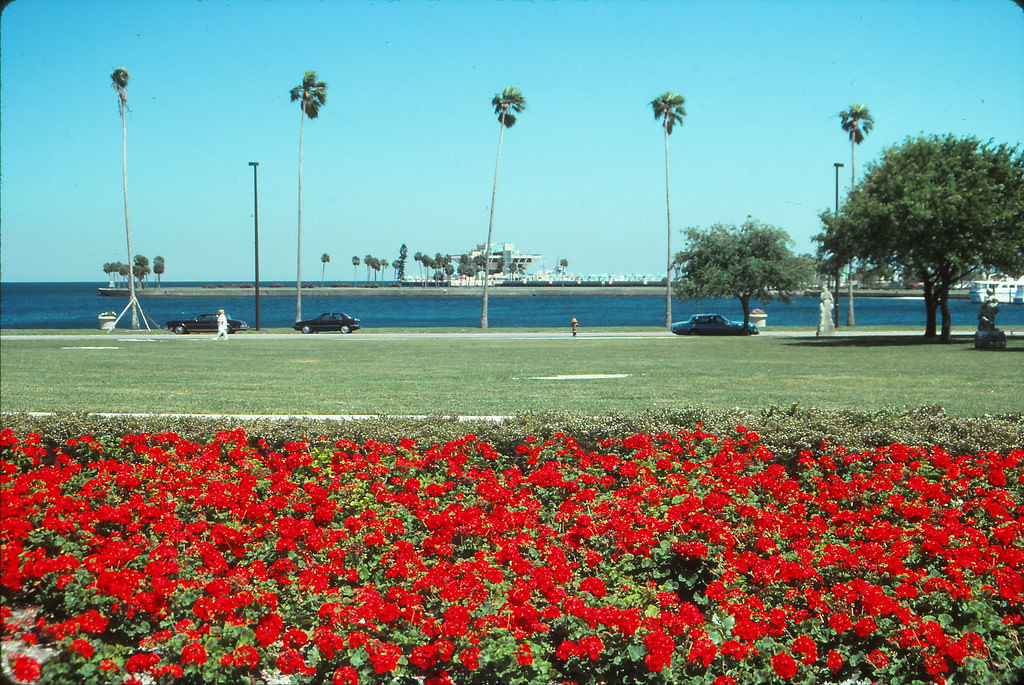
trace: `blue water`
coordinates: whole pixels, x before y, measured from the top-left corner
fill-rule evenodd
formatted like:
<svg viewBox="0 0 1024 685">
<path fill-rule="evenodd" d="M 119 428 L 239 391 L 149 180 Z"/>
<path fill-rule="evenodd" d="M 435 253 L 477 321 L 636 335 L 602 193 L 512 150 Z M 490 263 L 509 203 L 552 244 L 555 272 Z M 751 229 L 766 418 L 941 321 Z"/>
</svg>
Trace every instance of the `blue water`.
<svg viewBox="0 0 1024 685">
<path fill-rule="evenodd" d="M 614 296 L 511 297 L 493 296 L 489 299 L 489 323 L 491 327 L 563 327 L 575 316 L 583 327 L 620 326 L 661 326 L 664 321 L 664 296 L 654 288 L 651 296 L 630 297 Z M 122 298 L 99 297 L 96 293 L 103 283 L 0 283 L 0 329 L 98 329 L 97 314 L 111 310 L 120 313 L 127 301 Z M 305 294 L 301 300 L 305 319 L 326 311 L 343 311 L 362 320 L 363 327 L 478 327 L 482 302 L 477 297 L 315 297 Z M 162 327 L 167 320 L 188 317 L 222 308 L 231 316 L 255 324 L 254 298 L 140 298 L 144 312 Z M 857 325 L 925 326 L 925 311 L 920 299 L 854 298 Z M 817 326 L 818 298 L 801 297 L 789 305 L 776 302 L 762 308 L 769 314 L 768 326 Z M 680 320 L 698 312 L 717 312 L 734 319 L 742 319 L 739 300 L 722 298 L 673 303 L 674 319 Z M 295 297 L 260 297 L 261 327 L 290 327 L 295 317 Z M 974 326 L 980 306 L 962 299 L 950 302 L 954 326 Z M 1000 327 L 1024 327 L 1024 305 L 1002 305 L 997 321 Z M 203 283 L 167 283 L 164 287 L 199 286 Z M 845 323 L 845 298 L 841 299 L 840 322 Z M 127 315 L 118 326 L 127 329 Z"/>
</svg>

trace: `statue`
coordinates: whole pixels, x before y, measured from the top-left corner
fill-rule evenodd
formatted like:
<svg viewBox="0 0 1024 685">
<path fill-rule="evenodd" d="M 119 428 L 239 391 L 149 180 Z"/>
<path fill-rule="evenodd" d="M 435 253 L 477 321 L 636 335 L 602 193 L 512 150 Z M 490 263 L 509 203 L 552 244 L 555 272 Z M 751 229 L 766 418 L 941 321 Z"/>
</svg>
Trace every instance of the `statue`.
<svg viewBox="0 0 1024 685">
<path fill-rule="evenodd" d="M 987 300 L 983 302 L 981 310 L 978 316 L 979 321 L 978 326 L 978 331 L 985 331 L 998 330 L 995 325 L 995 319 L 999 311 L 998 300 L 994 295 L 994 290 L 989 289 Z"/>
<path fill-rule="evenodd" d="M 978 327 L 975 333 L 975 349 L 1006 349 L 1005 333 L 996 327 L 995 320 L 999 310 L 998 300 L 995 296 L 995 291 L 991 288 L 978 316 Z"/>
<path fill-rule="evenodd" d="M 819 311 L 820 309 L 820 319 L 816 334 L 819 336 L 829 336 L 834 334 L 835 328 L 832 312 L 833 312 L 834 303 L 831 292 L 827 288 L 823 288 L 820 298 Z"/>
</svg>

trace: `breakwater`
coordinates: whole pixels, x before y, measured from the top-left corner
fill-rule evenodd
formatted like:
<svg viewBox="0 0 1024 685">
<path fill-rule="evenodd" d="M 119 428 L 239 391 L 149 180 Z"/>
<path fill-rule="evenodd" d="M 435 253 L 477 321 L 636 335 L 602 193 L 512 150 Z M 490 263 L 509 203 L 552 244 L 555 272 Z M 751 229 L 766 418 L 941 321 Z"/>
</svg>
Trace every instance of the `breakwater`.
<svg viewBox="0 0 1024 685">
<path fill-rule="evenodd" d="M 353 287 L 349 286 L 309 287 L 303 286 L 303 297 L 331 298 L 376 297 L 482 297 L 483 287 L 386 286 L 380 287 Z M 649 297 L 664 293 L 664 286 L 493 286 L 488 288 L 488 296 L 499 297 L 634 297 L 638 296 Z M 138 299 L 167 297 L 184 298 L 200 298 L 255 297 L 254 287 L 224 286 L 206 287 L 179 287 L 155 288 L 151 287 L 135 290 Z M 295 287 L 261 287 L 259 291 L 260 297 L 296 297 Z M 97 289 L 100 296 L 124 298 L 128 296 L 128 288 L 104 288 Z"/>
<path fill-rule="evenodd" d="M 664 294 L 664 285 L 635 286 L 631 285 L 547 285 L 524 284 L 490 286 L 488 292 L 491 297 L 656 297 Z M 374 287 L 370 286 L 302 286 L 303 297 L 329 298 L 400 297 L 464 297 L 481 298 L 483 287 L 389 286 Z M 137 298 L 220 298 L 255 297 L 255 288 L 235 285 L 213 286 L 189 286 L 149 287 L 136 289 Z M 861 290 L 855 291 L 855 298 L 876 298 L 921 299 L 921 292 L 912 290 Z M 295 286 L 260 287 L 259 297 L 295 297 Z M 129 295 L 126 287 L 102 287 L 97 290 L 99 296 L 124 298 Z M 950 291 L 950 300 L 967 300 L 969 295 L 966 290 Z M 819 297 L 820 290 L 807 290 L 795 296 Z M 847 297 L 844 291 L 840 298 Z"/>
</svg>

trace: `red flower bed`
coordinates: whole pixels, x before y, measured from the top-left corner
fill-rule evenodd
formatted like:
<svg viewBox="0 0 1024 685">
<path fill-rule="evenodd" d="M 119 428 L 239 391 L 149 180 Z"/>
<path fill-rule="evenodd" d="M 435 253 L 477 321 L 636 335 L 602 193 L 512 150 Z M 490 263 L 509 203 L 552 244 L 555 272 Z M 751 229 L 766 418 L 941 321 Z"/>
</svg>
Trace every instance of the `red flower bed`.
<svg viewBox="0 0 1024 685">
<path fill-rule="evenodd" d="M 141 683 L 146 682 L 257 683 L 284 674 L 303 682 L 372 683 L 385 674 L 433 683 L 745 683 L 772 673 L 784 681 L 1009 682 L 1024 669 L 1019 639 L 1024 585 L 1024 451 L 955 456 L 941 450 L 895 445 L 860 454 L 833 447 L 802 455 L 791 474 L 743 427 L 727 438 L 696 431 L 608 440 L 596 451 L 582 450 L 570 436 L 524 440 L 514 454 L 499 454 L 472 435 L 442 446 L 294 442 L 279 452 L 250 442 L 242 431 L 226 431 L 202 445 L 166 433 L 125 436 L 120 444 L 102 445 L 87 435 L 56 450 L 42 448 L 39 436 L 0 432 L 0 492 L 2 499 L 0 582 L 7 673 L 29 682 Z M 36 658 L 16 645 L 44 647 L 50 658 Z"/>
</svg>

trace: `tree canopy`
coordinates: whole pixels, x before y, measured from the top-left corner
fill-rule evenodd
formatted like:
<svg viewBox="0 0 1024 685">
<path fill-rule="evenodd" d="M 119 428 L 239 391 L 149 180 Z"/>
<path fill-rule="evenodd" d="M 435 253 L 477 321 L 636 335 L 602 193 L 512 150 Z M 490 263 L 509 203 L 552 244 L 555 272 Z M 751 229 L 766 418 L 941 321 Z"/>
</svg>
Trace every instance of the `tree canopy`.
<svg viewBox="0 0 1024 685">
<path fill-rule="evenodd" d="M 828 211 L 821 215 L 826 230 L 816 238 L 827 252 L 859 258 L 874 266 L 895 267 L 922 283 L 927 315 L 925 337 L 936 337 L 937 310 L 942 312 L 941 340 L 948 343 L 952 324 L 948 305 L 949 289 L 978 270 L 996 271 L 1018 275 L 1024 271 L 1024 158 L 1019 147 L 949 134 L 914 137 L 884 151 L 880 160 L 869 165 L 861 182 L 855 187 L 837 216 Z"/>
<path fill-rule="evenodd" d="M 749 218 L 741 226 L 716 224 L 708 228 L 692 227 L 684 230 L 688 248 L 675 255 L 677 277 L 674 283 L 675 296 L 683 300 L 710 297 L 736 297 L 741 301 L 744 325 L 749 324 L 750 299 L 758 299 L 765 304 L 777 299 L 789 303 L 791 293 L 805 286 L 814 274 L 813 262 L 809 256 L 796 256 L 790 249 L 791 240 L 784 230 Z"/>
</svg>

